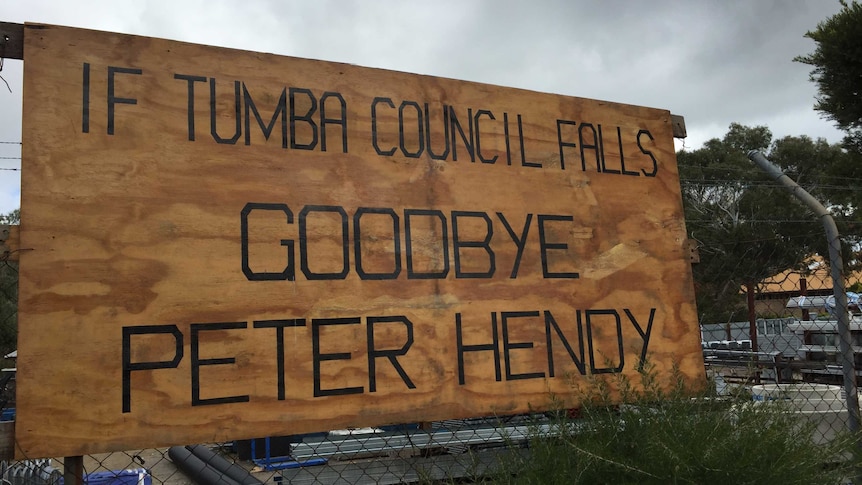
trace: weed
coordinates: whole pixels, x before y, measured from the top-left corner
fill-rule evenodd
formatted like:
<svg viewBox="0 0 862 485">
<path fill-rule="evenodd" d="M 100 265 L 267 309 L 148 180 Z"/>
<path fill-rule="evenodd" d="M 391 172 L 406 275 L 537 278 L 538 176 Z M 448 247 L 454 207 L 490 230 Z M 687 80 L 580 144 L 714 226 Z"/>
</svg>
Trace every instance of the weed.
<svg viewBox="0 0 862 485">
<path fill-rule="evenodd" d="M 816 444 L 811 438 L 816 426 L 799 418 L 780 403 L 753 404 L 745 395 L 723 398 L 707 393 L 693 394 L 675 369 L 669 379 L 661 379 L 651 366 L 645 365 L 637 383 L 624 376 L 590 376 L 588 384 L 577 389 L 583 404 L 579 418 L 573 420 L 564 413 L 553 413 L 552 426 L 536 427 L 530 441 L 530 453 L 521 459 L 502 464 L 495 482 L 518 484 L 759 484 L 770 483 L 793 484 L 838 484 L 853 474 L 858 461 L 853 453 L 858 438 L 843 434 L 825 444 Z M 617 404 L 611 396 L 619 396 L 623 404 Z"/>
</svg>

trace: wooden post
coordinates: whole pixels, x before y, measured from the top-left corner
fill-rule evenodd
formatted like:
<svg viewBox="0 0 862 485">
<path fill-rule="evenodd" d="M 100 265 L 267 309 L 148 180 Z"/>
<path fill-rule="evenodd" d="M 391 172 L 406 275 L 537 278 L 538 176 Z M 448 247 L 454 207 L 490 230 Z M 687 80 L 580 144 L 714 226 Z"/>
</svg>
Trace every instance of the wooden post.
<svg viewBox="0 0 862 485">
<path fill-rule="evenodd" d="M 800 280 L 800 291 L 799 296 L 803 297 L 807 296 L 807 280 L 803 276 Z M 807 321 L 811 320 L 810 315 L 810 311 L 806 308 L 802 308 L 802 320 Z"/>
<path fill-rule="evenodd" d="M 752 346 L 752 351 L 757 352 L 758 348 L 756 322 L 756 317 L 754 304 L 755 294 L 754 286 L 751 284 L 746 285 L 748 309 L 749 329 L 749 336 Z"/>
<path fill-rule="evenodd" d="M 758 348 L 755 307 L 754 308 L 755 293 L 753 284 L 748 284 L 746 287 L 748 308 L 749 326 L 749 338 L 751 341 L 751 347 L 753 352 L 757 352 Z M 760 384 L 760 374 L 759 370 L 755 370 L 754 375 L 754 384 Z"/>
<path fill-rule="evenodd" d="M 10 461 L 13 460 L 15 443 L 14 439 L 15 421 L 5 421 L 0 423 L 0 460 Z"/>
<path fill-rule="evenodd" d="M 84 477 L 83 456 L 79 455 L 77 456 L 64 457 L 64 483 L 68 485 L 84 485 Z"/>
</svg>

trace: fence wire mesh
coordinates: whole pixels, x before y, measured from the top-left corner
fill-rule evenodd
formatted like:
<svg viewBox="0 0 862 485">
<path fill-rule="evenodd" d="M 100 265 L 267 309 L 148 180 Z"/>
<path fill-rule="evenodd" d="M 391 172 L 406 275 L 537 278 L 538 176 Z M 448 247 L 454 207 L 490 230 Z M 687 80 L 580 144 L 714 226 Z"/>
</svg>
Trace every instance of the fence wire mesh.
<svg viewBox="0 0 862 485">
<path fill-rule="evenodd" d="M 701 325 L 702 344 L 707 372 L 714 382 L 720 395 L 738 388 L 748 389 L 755 401 L 784 400 L 795 411 L 816 426 L 814 440 L 827 442 L 848 428 L 848 412 L 841 352 L 842 338 L 840 334 L 829 263 L 818 256 L 809 260 L 802 271 L 786 271 L 758 283 L 751 309 L 753 320 Z M 857 384 L 862 376 L 862 313 L 860 295 L 852 290 L 862 289 L 862 272 L 845 273 L 846 282 L 851 336 L 850 346 L 854 356 L 854 373 Z M 740 307 L 745 309 L 744 296 L 740 295 Z"/>
<path fill-rule="evenodd" d="M 257 439 L 87 455 L 80 460 L 87 483 L 172 484 L 197 483 L 252 484 L 265 483 L 471 483 L 489 481 L 504 464 L 516 463 L 530 453 L 532 438 L 549 432 L 557 423 L 551 413 L 406 424 L 376 428 L 337 430 L 305 435 L 261 437 Z M 781 401 L 814 431 L 810 439 L 817 444 L 828 444 L 847 429 L 848 415 L 839 358 L 840 344 L 828 265 L 822 258 L 812 258 L 803 271 L 787 271 L 757 283 L 751 308 L 742 287 L 737 294 L 739 313 L 753 312 L 755 320 L 700 324 L 705 371 L 717 396 L 745 393 L 752 403 Z M 5 358 L 2 375 L 2 420 L 14 421 L 16 357 L 18 263 L 7 253 L 0 263 L 0 351 Z M 65 471 L 76 462 L 59 456 L 53 459 L 11 460 L 0 462 L 0 476 L 5 484 L 62 484 Z M 862 273 L 849 273 L 847 283 L 857 380 L 862 373 L 862 302 L 855 290 L 862 289 Z"/>
</svg>

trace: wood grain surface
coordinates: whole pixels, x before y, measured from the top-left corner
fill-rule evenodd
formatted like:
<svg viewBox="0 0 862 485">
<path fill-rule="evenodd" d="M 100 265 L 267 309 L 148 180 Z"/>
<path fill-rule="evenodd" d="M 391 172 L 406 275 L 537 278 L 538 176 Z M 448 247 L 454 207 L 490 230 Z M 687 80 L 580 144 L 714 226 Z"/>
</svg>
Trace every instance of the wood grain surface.
<svg viewBox="0 0 862 485">
<path fill-rule="evenodd" d="M 482 415 L 520 413 L 549 406 L 553 396 L 574 407 L 587 375 L 635 374 L 644 355 L 664 379 L 675 363 L 696 387 L 704 376 L 670 117 L 668 111 L 341 64 L 46 25 L 26 25 L 20 273 L 17 451 L 19 457 L 59 456 Z"/>
</svg>

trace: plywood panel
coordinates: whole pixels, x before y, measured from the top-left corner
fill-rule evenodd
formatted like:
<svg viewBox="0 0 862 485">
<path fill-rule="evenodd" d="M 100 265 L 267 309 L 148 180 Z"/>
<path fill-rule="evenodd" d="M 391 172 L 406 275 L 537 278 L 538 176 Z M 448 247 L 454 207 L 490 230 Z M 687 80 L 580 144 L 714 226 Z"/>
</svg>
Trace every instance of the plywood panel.
<svg viewBox="0 0 862 485">
<path fill-rule="evenodd" d="M 345 427 L 521 412 L 547 405 L 552 393 L 577 406 L 572 387 L 591 373 L 634 373 L 644 355 L 666 376 L 675 361 L 694 384 L 703 374 L 670 116 L 667 111 L 332 63 L 53 26 L 26 26 L 21 233 L 19 370 L 17 439 L 21 456 L 54 456 L 305 432 Z"/>
</svg>

